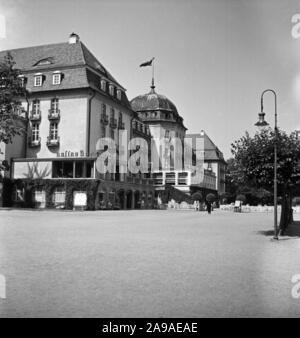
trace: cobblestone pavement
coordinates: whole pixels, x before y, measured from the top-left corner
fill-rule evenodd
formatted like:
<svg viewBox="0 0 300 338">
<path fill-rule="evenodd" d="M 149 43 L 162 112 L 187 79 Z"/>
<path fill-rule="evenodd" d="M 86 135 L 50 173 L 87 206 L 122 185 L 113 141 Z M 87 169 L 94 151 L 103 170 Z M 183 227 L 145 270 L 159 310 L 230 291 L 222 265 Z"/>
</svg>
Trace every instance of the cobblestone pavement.
<svg viewBox="0 0 300 338">
<path fill-rule="evenodd" d="M 0 273 L 6 277 L 6 299 L 0 299 L 0 316 L 29 317 L 162 317 L 287 316 L 300 317 L 300 298 L 293 298 L 291 292 L 294 285 L 291 281 L 292 276 L 300 273 L 300 238 L 289 236 L 275 242 L 271 240 L 272 214 L 244 214 L 216 211 L 209 215 L 203 212 L 185 211 L 157 211 L 153 210 L 137 211 L 79 212 L 58 211 L 0 210 Z"/>
</svg>

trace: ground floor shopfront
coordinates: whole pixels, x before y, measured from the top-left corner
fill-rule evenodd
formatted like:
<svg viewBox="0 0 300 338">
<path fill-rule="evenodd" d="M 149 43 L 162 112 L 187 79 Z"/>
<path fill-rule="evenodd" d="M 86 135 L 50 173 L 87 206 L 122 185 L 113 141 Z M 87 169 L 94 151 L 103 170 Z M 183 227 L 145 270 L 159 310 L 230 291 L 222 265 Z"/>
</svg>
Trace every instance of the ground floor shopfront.
<svg viewBox="0 0 300 338">
<path fill-rule="evenodd" d="M 108 181 L 97 179 L 3 179 L 2 206 L 7 207 L 59 208 L 72 210 L 75 209 L 100 210 L 111 209 L 151 209 L 155 207 L 155 199 L 154 188 L 148 180 L 137 179 L 133 179 L 129 182 Z"/>
</svg>

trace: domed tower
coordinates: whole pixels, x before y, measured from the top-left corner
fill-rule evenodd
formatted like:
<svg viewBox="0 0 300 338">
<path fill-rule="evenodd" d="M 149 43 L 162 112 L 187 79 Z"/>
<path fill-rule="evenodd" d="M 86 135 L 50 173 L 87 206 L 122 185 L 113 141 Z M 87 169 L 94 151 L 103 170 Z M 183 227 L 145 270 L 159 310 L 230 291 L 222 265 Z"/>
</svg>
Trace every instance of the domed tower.
<svg viewBox="0 0 300 338">
<path fill-rule="evenodd" d="M 181 139 L 184 139 L 187 128 L 183 125 L 183 118 L 179 115 L 176 107 L 173 102 L 163 95 L 156 93 L 154 83 L 153 79 L 150 92 L 146 94 L 138 96 L 131 100 L 131 105 L 132 109 L 136 112 L 140 120 L 149 126 L 151 136 L 154 138 L 173 138 L 177 137 Z"/>
</svg>

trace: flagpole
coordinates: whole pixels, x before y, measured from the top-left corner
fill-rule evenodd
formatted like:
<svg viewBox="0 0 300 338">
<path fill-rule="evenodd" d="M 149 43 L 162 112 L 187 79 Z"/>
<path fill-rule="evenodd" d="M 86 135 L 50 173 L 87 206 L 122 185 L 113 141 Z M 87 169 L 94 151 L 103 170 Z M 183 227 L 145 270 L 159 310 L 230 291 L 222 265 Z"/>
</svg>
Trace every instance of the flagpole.
<svg viewBox="0 0 300 338">
<path fill-rule="evenodd" d="M 155 87 L 154 82 L 154 57 L 152 60 L 152 84 L 151 88 L 154 90 Z"/>
</svg>

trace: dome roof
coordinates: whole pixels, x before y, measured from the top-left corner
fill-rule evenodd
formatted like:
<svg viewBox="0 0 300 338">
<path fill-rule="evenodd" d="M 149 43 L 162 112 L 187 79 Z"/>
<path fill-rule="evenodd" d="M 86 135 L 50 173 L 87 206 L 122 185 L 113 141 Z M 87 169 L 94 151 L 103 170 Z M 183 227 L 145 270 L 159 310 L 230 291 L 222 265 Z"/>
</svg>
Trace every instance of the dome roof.
<svg viewBox="0 0 300 338">
<path fill-rule="evenodd" d="M 154 86 L 152 86 L 150 92 L 146 94 L 142 95 L 140 95 L 131 100 L 130 104 L 131 104 L 132 109 L 136 112 L 143 111 L 152 111 L 159 110 L 170 111 L 178 115 L 177 109 L 176 107 L 171 100 L 169 100 L 166 96 L 159 94 L 155 93 Z"/>
</svg>

